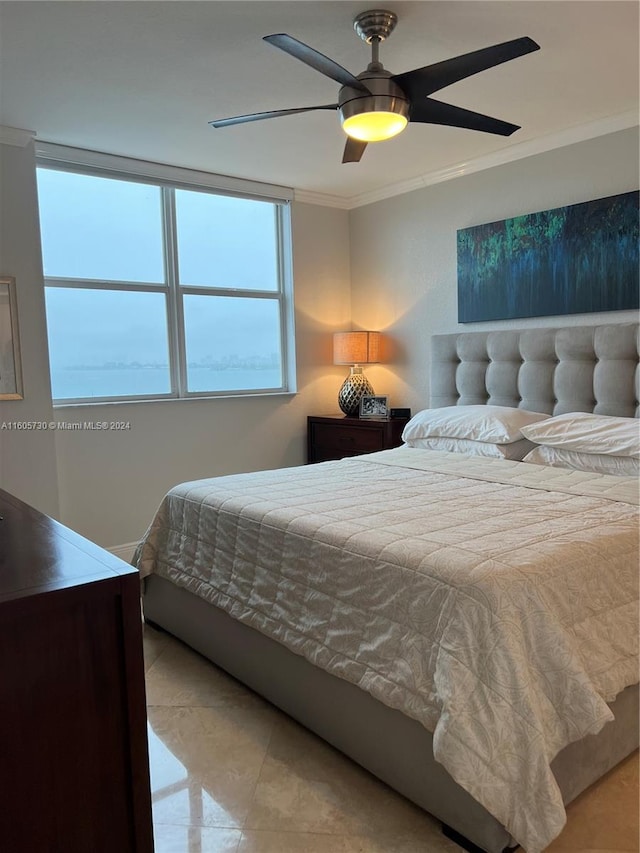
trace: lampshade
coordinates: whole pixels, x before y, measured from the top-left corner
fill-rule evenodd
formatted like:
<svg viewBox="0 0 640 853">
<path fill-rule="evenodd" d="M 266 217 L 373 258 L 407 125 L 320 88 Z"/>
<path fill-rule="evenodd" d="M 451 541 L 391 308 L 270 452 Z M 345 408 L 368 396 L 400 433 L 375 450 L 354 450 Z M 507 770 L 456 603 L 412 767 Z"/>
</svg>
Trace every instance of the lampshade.
<svg viewBox="0 0 640 853">
<path fill-rule="evenodd" d="M 351 331 L 334 333 L 333 342 L 334 364 L 346 364 L 351 365 L 350 375 L 346 378 L 339 392 L 338 401 L 341 410 L 348 416 L 357 416 L 362 395 L 374 395 L 374 390 L 362 371 L 361 364 L 380 362 L 380 351 L 381 333 L 376 331 Z"/>
<path fill-rule="evenodd" d="M 376 331 L 349 331 L 347 332 L 336 332 L 333 336 L 333 361 L 335 365 L 342 364 L 353 365 L 357 364 L 376 363 L 380 361 L 380 353 L 381 333 Z"/>
</svg>

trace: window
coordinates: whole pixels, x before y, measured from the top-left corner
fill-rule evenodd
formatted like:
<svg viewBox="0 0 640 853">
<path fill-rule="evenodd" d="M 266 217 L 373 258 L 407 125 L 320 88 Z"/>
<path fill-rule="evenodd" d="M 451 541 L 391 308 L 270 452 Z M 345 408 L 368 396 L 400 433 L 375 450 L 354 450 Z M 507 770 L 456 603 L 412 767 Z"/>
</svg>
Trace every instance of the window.
<svg viewBox="0 0 640 853">
<path fill-rule="evenodd" d="M 40 158 L 37 172 L 53 402 L 68 403 L 286 392 L 293 390 L 289 205 L 286 200 L 244 196 L 200 186 L 154 181 L 139 175 L 74 166 Z"/>
</svg>

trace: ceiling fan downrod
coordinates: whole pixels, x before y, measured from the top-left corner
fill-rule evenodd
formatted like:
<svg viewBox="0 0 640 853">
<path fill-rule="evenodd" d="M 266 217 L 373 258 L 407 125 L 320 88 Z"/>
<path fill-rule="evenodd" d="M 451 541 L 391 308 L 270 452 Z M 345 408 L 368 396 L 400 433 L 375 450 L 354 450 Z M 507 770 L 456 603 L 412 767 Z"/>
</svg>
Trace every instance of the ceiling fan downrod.
<svg viewBox="0 0 640 853">
<path fill-rule="evenodd" d="M 399 21 L 395 13 L 385 10 L 371 10 L 360 13 L 354 20 L 353 26 L 356 33 L 361 39 L 371 46 L 372 52 L 372 58 L 367 70 L 372 71 L 382 70 L 383 67 L 379 60 L 379 44 L 390 36 Z"/>
</svg>

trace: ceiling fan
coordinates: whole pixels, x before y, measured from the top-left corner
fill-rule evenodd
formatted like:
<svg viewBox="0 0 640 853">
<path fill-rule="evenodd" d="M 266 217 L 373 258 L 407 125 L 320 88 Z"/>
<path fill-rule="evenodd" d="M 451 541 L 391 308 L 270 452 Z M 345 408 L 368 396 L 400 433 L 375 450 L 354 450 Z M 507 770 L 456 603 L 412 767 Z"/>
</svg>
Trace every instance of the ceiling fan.
<svg viewBox="0 0 640 853">
<path fill-rule="evenodd" d="M 397 16 L 388 10 L 370 10 L 357 15 L 353 25 L 356 32 L 372 49 L 372 59 L 365 71 L 355 76 L 331 59 L 285 33 L 264 36 L 263 40 L 298 59 L 341 85 L 337 103 L 249 114 L 208 122 L 216 128 L 317 110 L 338 110 L 347 139 L 342 162 L 359 162 L 368 143 L 388 139 L 403 131 L 408 122 L 446 125 L 508 136 L 517 130 L 519 126 L 433 99 L 430 95 L 458 81 L 505 62 L 539 49 L 539 45 L 529 37 L 518 38 L 394 76 L 385 69 L 379 59 L 379 44 L 392 33 L 397 23 Z"/>
</svg>

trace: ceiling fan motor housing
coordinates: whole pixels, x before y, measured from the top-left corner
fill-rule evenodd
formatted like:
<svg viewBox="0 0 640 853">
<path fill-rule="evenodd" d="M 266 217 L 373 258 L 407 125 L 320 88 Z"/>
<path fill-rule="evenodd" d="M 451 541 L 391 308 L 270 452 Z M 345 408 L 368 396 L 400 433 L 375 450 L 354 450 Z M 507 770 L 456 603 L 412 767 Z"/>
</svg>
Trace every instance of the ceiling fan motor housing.
<svg viewBox="0 0 640 853">
<path fill-rule="evenodd" d="M 338 102 L 341 123 L 353 116 L 366 112 L 389 112 L 398 114 L 409 120 L 409 102 L 401 88 L 392 80 L 389 72 L 383 70 L 379 71 L 365 71 L 357 77 L 370 89 L 370 96 L 354 88 L 347 86 L 340 87 Z"/>
</svg>

